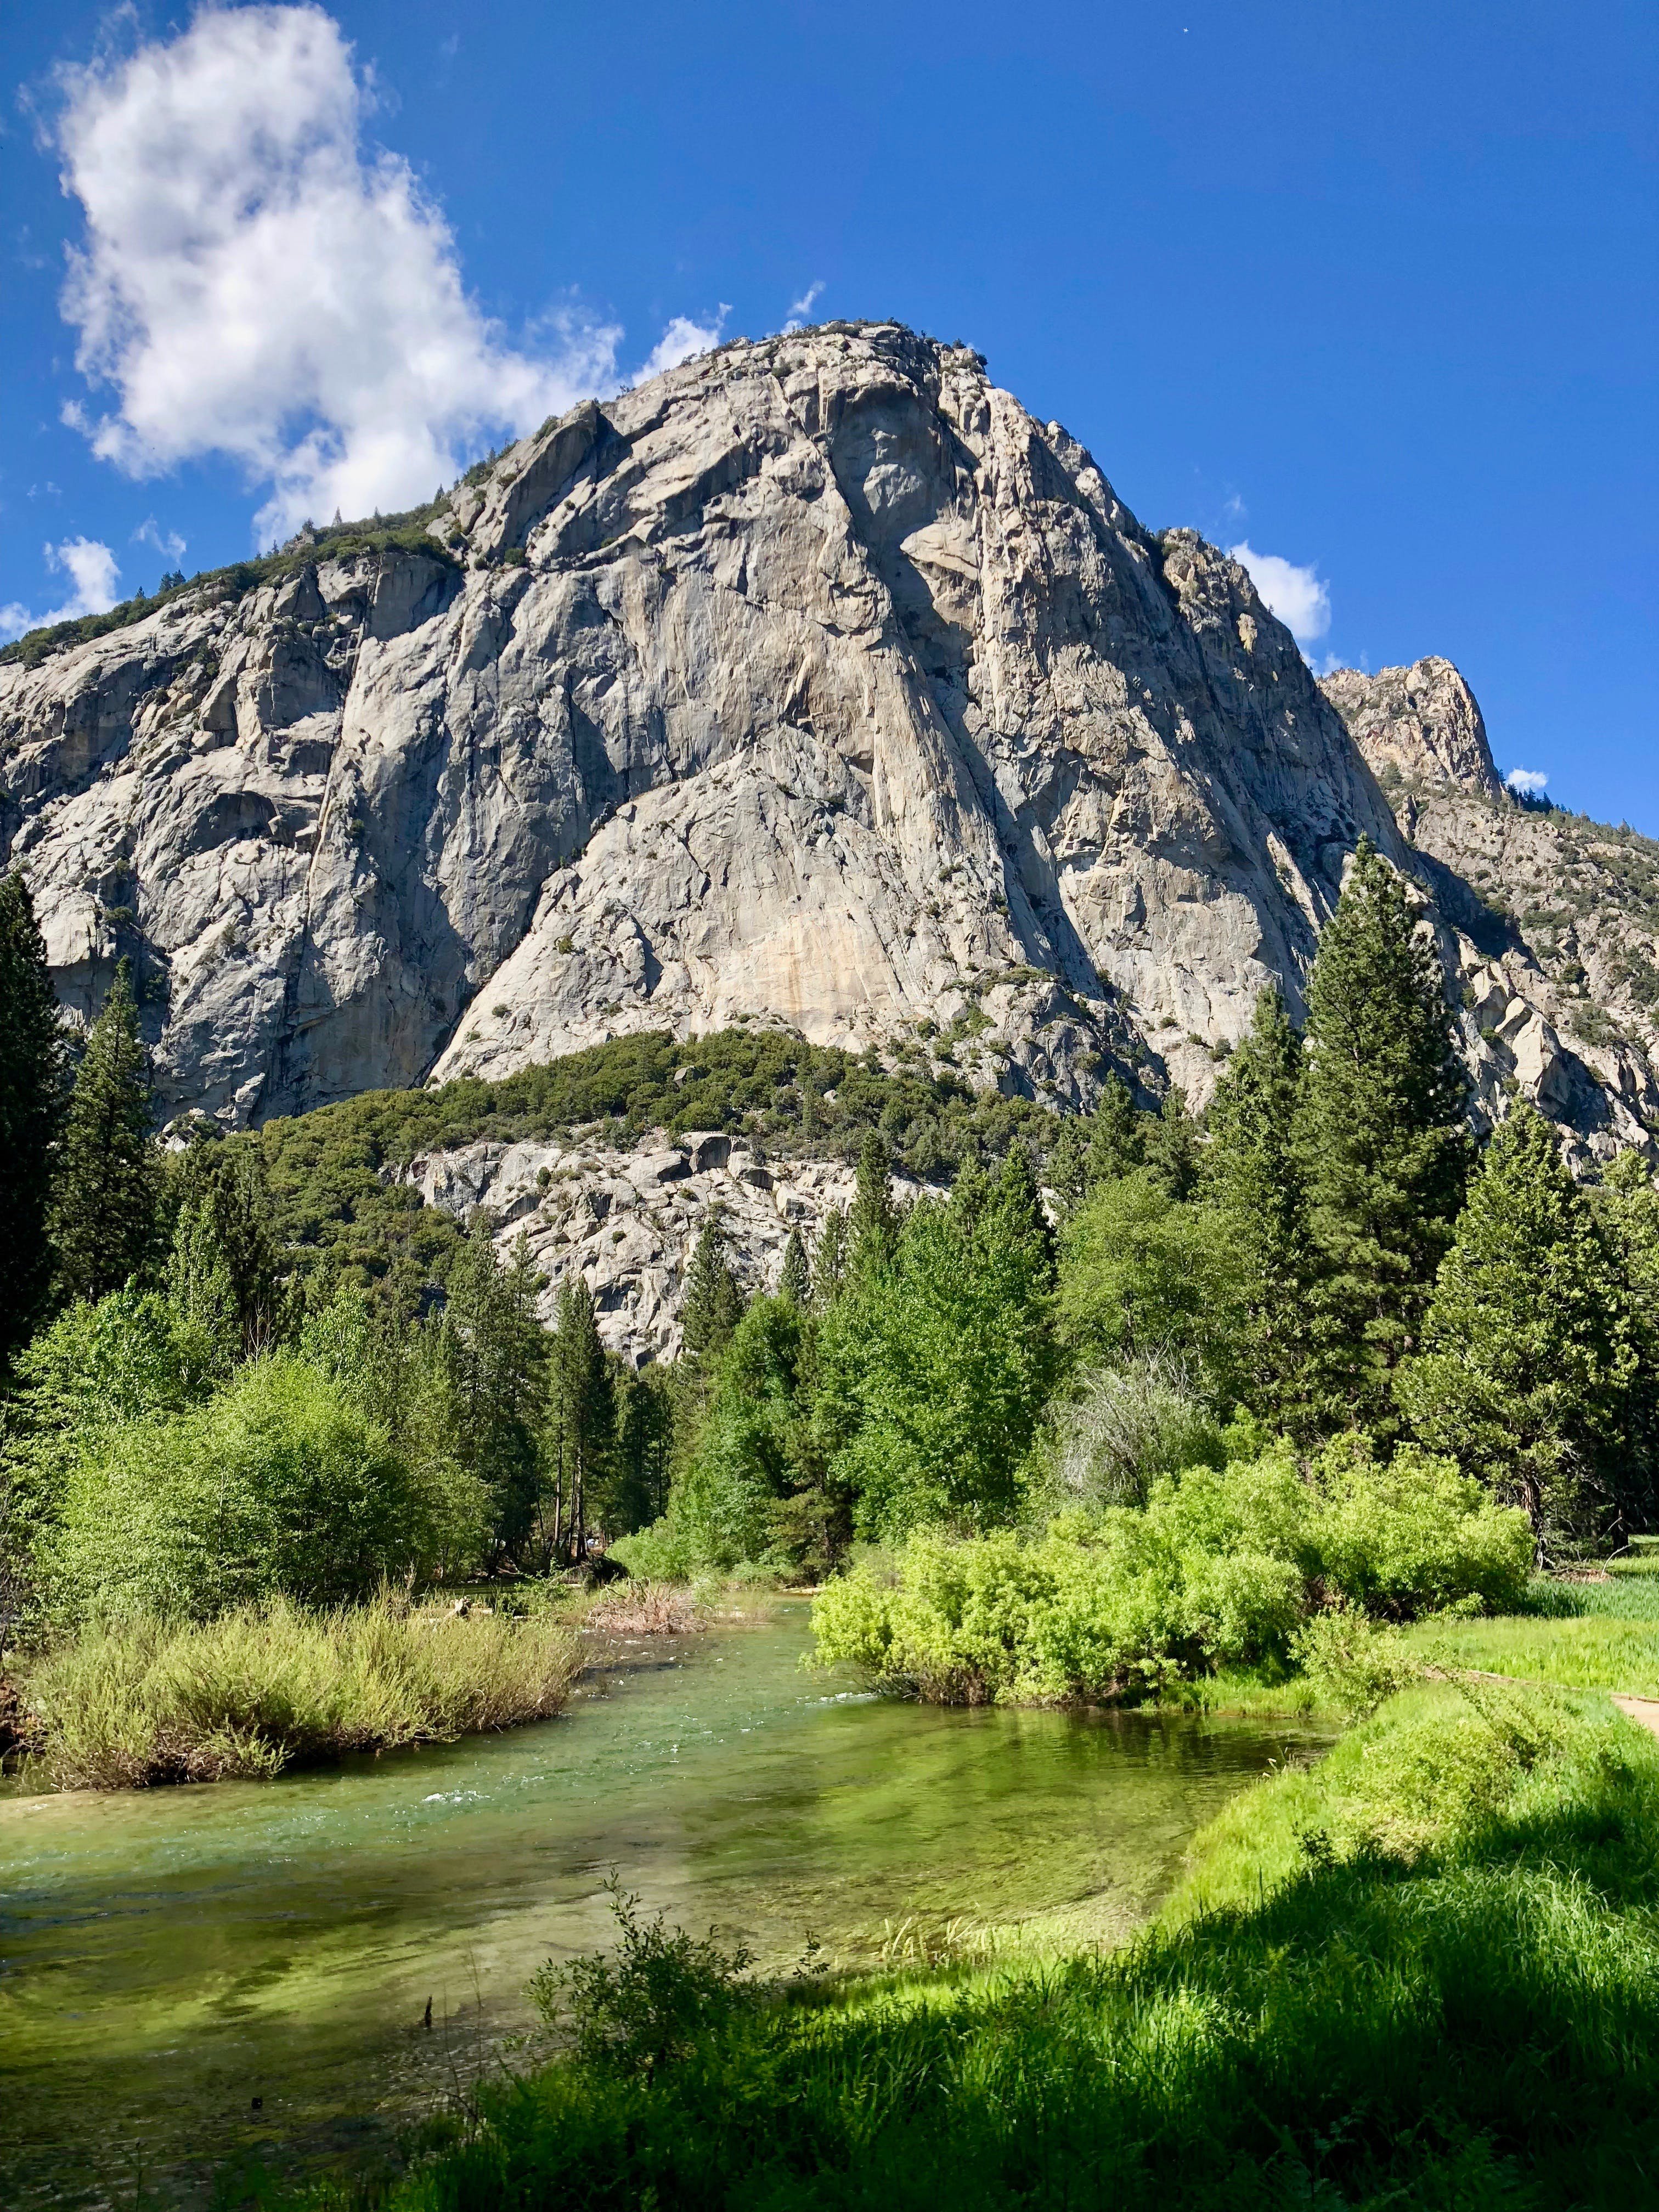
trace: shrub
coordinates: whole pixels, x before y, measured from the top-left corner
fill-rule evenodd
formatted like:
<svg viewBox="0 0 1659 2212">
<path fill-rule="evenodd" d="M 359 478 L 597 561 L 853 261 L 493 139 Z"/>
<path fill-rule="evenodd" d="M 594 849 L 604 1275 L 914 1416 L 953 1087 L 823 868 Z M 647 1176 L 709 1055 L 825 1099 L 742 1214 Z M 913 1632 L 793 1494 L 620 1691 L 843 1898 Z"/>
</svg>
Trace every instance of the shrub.
<svg viewBox="0 0 1659 2212">
<path fill-rule="evenodd" d="M 815 1600 L 812 1620 L 820 1660 L 854 1662 L 877 1679 L 939 1702 L 1050 1701 L 1119 1698 L 1227 1666 L 1286 1660 L 1300 1628 L 1335 1599 L 1347 1615 L 1402 1618 L 1449 1604 L 1492 1601 L 1524 1589 L 1532 1551 L 1525 1514 L 1497 1507 L 1450 1465 L 1408 1450 L 1382 1468 L 1350 1442 L 1330 1449 L 1305 1477 L 1286 1448 L 1219 1468 L 1200 1466 L 1152 1482 L 1146 1507 L 1061 1514 L 1036 1542 L 1007 1534 L 962 1542 L 934 1531 L 913 1538 L 885 1565 L 865 1565 Z M 1334 1674 L 1360 1682 L 1362 1631 L 1318 1630 L 1306 1648 Z M 1353 1648 L 1344 1662 L 1337 1649 L 1344 1633 Z"/>
<path fill-rule="evenodd" d="M 742 1978 L 753 1956 L 744 1945 L 725 1951 L 710 1935 L 702 1941 L 666 1926 L 661 1911 L 648 1923 L 641 1920 L 639 1896 L 624 1891 L 614 1869 L 605 1886 L 621 1938 L 616 1955 L 581 1958 L 560 1969 L 549 1961 L 532 1978 L 527 1991 L 546 2025 L 554 2028 L 570 2027 L 576 2061 L 611 2073 L 650 2079 L 659 2068 L 685 2057 L 697 2039 L 726 2024 L 746 1993 Z"/>
<path fill-rule="evenodd" d="M 202 1618 L 225 1607 L 283 1593 L 325 1606 L 372 1592 L 384 1578 L 419 1565 L 428 1544 L 421 1498 L 381 1428 L 312 1365 L 289 1354 L 252 1361 L 208 1404 L 89 1431 L 69 1474 L 58 1523 L 43 1542 L 58 1611 Z"/>
</svg>

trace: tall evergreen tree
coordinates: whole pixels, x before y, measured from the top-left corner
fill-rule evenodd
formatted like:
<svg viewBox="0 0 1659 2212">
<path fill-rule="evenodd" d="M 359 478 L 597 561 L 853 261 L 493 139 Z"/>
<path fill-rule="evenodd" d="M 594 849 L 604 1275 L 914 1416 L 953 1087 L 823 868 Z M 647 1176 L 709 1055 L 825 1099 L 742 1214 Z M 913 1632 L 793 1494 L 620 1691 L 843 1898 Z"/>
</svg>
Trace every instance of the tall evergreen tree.
<svg viewBox="0 0 1659 2212">
<path fill-rule="evenodd" d="M 63 1117 L 66 1074 L 57 1004 L 28 890 L 21 875 L 13 871 L 0 884 L 0 1376 L 41 1316 L 52 1280 L 52 1253 L 47 1234 L 53 1154 Z"/>
<path fill-rule="evenodd" d="M 554 1546 L 557 1556 L 568 1561 L 585 1559 L 590 1508 L 605 1492 L 616 1439 L 617 1413 L 613 1377 L 599 1334 L 593 1297 L 583 1276 L 574 1271 L 560 1286 L 552 1351 L 549 1412 L 549 1436 L 555 1471 Z"/>
<path fill-rule="evenodd" d="M 799 1308 L 805 1309 L 811 1302 L 811 1273 L 805 1246 L 798 1228 L 792 1228 L 786 1247 L 780 1283 L 781 1294 Z"/>
<path fill-rule="evenodd" d="M 623 1371 L 617 1382 L 615 1450 L 611 1480 L 604 1499 L 603 1521 L 607 1535 L 615 1536 L 647 1525 L 659 1517 L 667 1507 L 673 1437 L 673 1405 L 671 1387 L 659 1368 L 648 1365 L 635 1372 Z"/>
<path fill-rule="evenodd" d="M 1145 1117 L 1137 1111 L 1127 1087 L 1115 1072 L 1107 1075 L 1095 1110 L 1091 1114 L 1064 1120 L 1048 1160 L 1048 1181 L 1063 1212 L 1069 1213 L 1097 1186 L 1131 1172 L 1146 1164 Z"/>
<path fill-rule="evenodd" d="M 443 1332 L 459 1404 L 456 1433 L 463 1465 L 482 1482 L 489 1498 L 494 1557 L 520 1559 L 530 1543 L 539 1491 L 539 1436 L 544 1401 L 547 1340 L 538 1316 L 537 1302 L 541 1285 L 522 1232 L 504 1269 L 496 1258 L 487 1222 L 480 1212 L 450 1270 Z"/>
<path fill-rule="evenodd" d="M 860 1270 L 890 1259 L 896 1242 L 898 1222 L 890 1192 L 891 1162 L 887 1146 L 878 1131 L 866 1132 L 859 1153 L 855 1193 L 848 1215 L 849 1263 Z"/>
<path fill-rule="evenodd" d="M 1316 1266 L 1309 1306 L 1313 1419 L 1322 1425 L 1392 1426 L 1391 1373 L 1417 1346 L 1437 1267 L 1450 1244 L 1466 1183 L 1470 1147 L 1463 1113 L 1467 1080 L 1456 1056 L 1439 959 L 1431 941 L 1419 933 L 1405 884 L 1363 838 L 1336 912 L 1322 933 L 1310 981 L 1306 1071 L 1297 1111 L 1295 1150 L 1305 1187 Z"/>
<path fill-rule="evenodd" d="M 1171 1085 L 1164 1096 L 1158 1116 L 1146 1121 L 1142 1139 L 1146 1168 L 1158 1183 L 1177 1202 L 1184 1202 L 1193 1193 L 1200 1176 L 1197 1131 L 1188 1110 L 1185 1091 L 1179 1085 Z"/>
<path fill-rule="evenodd" d="M 1526 1507 L 1543 1547 L 1553 1533 L 1574 1526 L 1586 1504 L 1583 1487 L 1620 1455 L 1622 1404 L 1636 1361 L 1628 1316 L 1611 1287 L 1617 1273 L 1586 1201 L 1559 1159 L 1555 1130 L 1530 1104 L 1518 1101 L 1493 1137 L 1437 1281 L 1425 1328 L 1425 1351 L 1399 1369 L 1396 1392 L 1418 1435 L 1431 1449 L 1452 1453 L 1509 1501 Z"/>
<path fill-rule="evenodd" d="M 1304 1357 L 1303 1310 L 1310 1267 L 1305 1191 L 1293 1139 L 1303 1070 L 1302 1042 L 1278 988 L 1269 988 L 1258 997 L 1251 1031 L 1230 1060 L 1204 1117 L 1207 1138 L 1201 1161 L 1201 1193 L 1224 1215 L 1238 1264 L 1241 1332 L 1239 1372 L 1254 1411 L 1279 1425 L 1291 1420 L 1299 1404 Z"/>
<path fill-rule="evenodd" d="M 1616 1528 L 1635 1533 L 1659 1528 L 1659 1198 L 1647 1164 L 1636 1152 L 1625 1152 L 1610 1164 L 1601 1182 L 1588 1194 L 1603 1242 L 1616 1268 L 1617 1282 L 1609 1286 L 1628 1323 L 1634 1364 L 1626 1394 L 1620 1424 L 1621 1447 L 1607 1475 Z"/>
<path fill-rule="evenodd" d="M 154 1105 L 148 1054 L 140 1036 L 131 964 L 122 959 L 106 1003 L 90 1032 L 76 1079 L 65 1125 L 52 1224 L 59 1285 L 64 1296 L 95 1300 L 149 1269 L 155 1261 L 161 1188 L 160 1156 L 152 1135 Z"/>
<path fill-rule="evenodd" d="M 743 1302 L 727 1257 L 724 1227 L 717 1206 L 708 1215 L 693 1251 L 682 1308 L 682 1333 L 685 1349 L 694 1360 L 702 1361 L 713 1358 L 725 1348 L 742 1314 Z"/>
<path fill-rule="evenodd" d="M 842 1291 L 846 1278 L 848 1239 L 847 1214 L 843 1208 L 831 1207 L 827 1211 L 811 1267 L 813 1304 L 821 1309 L 833 1304 Z"/>
<path fill-rule="evenodd" d="M 204 1317 L 222 1310 L 225 1323 L 234 1333 L 238 1357 L 269 1348 L 283 1330 L 283 1303 L 275 1222 L 261 1152 L 256 1141 L 198 1132 L 173 1168 L 178 1216 L 168 1271 L 170 1291 L 188 1310 L 201 1305 Z"/>
</svg>

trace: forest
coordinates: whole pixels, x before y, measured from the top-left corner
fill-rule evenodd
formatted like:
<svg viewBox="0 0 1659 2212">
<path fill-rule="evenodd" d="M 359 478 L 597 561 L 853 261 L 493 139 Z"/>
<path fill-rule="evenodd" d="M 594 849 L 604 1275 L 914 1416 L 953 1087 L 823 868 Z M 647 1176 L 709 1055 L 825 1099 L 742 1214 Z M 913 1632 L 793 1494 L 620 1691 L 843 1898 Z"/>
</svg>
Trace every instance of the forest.
<svg viewBox="0 0 1659 2212">
<path fill-rule="evenodd" d="M 123 970 L 71 1064 L 23 883 L 0 884 L 0 1310 L 5 1320 L 0 1508 L 0 1744 L 30 1789 L 271 1778 L 290 1765 L 500 1729 L 559 1712 L 583 1659 L 563 1601 L 602 1561 L 645 1583 L 810 1590 L 817 1663 L 935 1704 L 1314 1716 L 1335 1747 L 1244 1788 L 1195 1839 L 1174 1890 L 1127 1948 L 1000 1955 L 991 1930 L 872 1976 L 805 1951 L 795 1974 L 757 1976 L 746 1948 L 674 1929 L 614 1884 L 617 1939 L 604 1954 L 524 1967 L 550 2063 L 483 2077 L 390 2169 L 309 2187 L 313 2206 L 872 2204 L 1601 2204 L 1640 2172 L 1659 2066 L 1659 1980 L 1648 1925 L 1659 1893 L 1659 1744 L 1607 1708 L 1606 1692 L 1659 1693 L 1650 1528 L 1659 1467 L 1659 1198 L 1639 1158 L 1575 1181 L 1551 1125 L 1518 1096 L 1491 1131 L 1474 1127 L 1439 962 L 1398 876 L 1362 848 L 1308 979 L 1303 1027 L 1269 991 L 1200 1117 L 1109 1075 L 1090 1115 L 976 1092 L 918 1057 L 830 1054 L 773 1032 L 629 1040 L 501 1084 L 371 1097 L 238 1136 L 194 1125 L 160 1133 L 131 977 Z M 741 1130 L 754 1146 L 856 1163 L 856 1194 L 756 1292 L 710 1217 L 686 1259 L 681 1358 L 635 1370 L 606 1350 L 579 1274 L 548 1298 L 526 1251 L 426 1206 L 395 1171 L 425 1145 L 563 1130 L 629 1139 L 653 1127 Z M 928 1186 L 897 1204 L 896 1164 Z"/>
</svg>

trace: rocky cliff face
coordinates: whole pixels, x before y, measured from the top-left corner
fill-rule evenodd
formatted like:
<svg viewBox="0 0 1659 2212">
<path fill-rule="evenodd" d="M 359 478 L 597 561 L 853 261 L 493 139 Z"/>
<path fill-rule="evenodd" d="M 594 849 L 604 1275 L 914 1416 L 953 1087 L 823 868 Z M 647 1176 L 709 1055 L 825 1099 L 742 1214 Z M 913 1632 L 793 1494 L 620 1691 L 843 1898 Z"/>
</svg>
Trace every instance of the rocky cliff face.
<svg viewBox="0 0 1659 2212">
<path fill-rule="evenodd" d="M 1402 852 L 1390 813 L 1339 720 L 1243 573 L 1190 534 L 1150 538 L 1079 446 L 989 384 L 976 356 L 868 325 L 738 344 L 548 427 L 453 500 L 432 551 L 330 562 L 232 601 L 197 593 L 33 670 L 0 668 L 0 793 L 6 846 L 29 873 L 66 1000 L 90 1009 L 125 949 L 147 973 L 164 1097 L 242 1121 L 436 1073 L 495 1073 L 641 1025 L 693 1031 L 754 1016 L 860 1045 L 976 1005 L 990 1022 L 984 1071 L 1081 1097 L 1105 1054 L 1179 1076 L 1200 1093 L 1270 974 L 1297 978 L 1358 834 Z"/>
<path fill-rule="evenodd" d="M 511 450 L 432 520 L 429 548 L 297 562 L 280 581 L 192 590 L 128 626 L 28 666 L 0 665 L 0 841 L 33 887 L 63 997 L 84 1017 L 126 952 L 139 969 L 163 1100 L 244 1122 L 380 1086 L 471 1072 L 490 1076 L 642 1027 L 690 1034 L 752 1018 L 862 1048 L 968 1018 L 980 1079 L 1085 1103 L 1108 1065 L 1205 1097 L 1264 982 L 1280 976 L 1292 1000 L 1359 835 L 1418 877 L 1449 971 L 1467 995 L 1463 1042 L 1489 1109 L 1510 1084 L 1531 1091 L 1593 1151 L 1641 1140 L 1656 1097 L 1637 1009 L 1655 951 L 1622 915 L 1556 929 L 1499 907 L 1512 877 L 1547 889 L 1566 857 L 1556 818 L 1522 813 L 1498 787 L 1474 699 L 1448 662 L 1318 684 L 1243 572 L 1191 533 L 1143 531 L 1082 447 L 990 384 L 976 356 L 878 324 L 736 343 L 604 405 L 586 404 Z M 1584 881 L 1612 886 L 1606 854 Z"/>
</svg>

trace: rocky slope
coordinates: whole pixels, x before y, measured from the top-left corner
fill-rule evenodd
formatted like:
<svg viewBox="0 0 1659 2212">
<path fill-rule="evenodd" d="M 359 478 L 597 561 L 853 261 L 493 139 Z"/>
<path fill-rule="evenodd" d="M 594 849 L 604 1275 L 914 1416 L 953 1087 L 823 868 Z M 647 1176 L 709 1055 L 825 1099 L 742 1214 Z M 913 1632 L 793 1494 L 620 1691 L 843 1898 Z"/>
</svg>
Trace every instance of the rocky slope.
<svg viewBox="0 0 1659 2212">
<path fill-rule="evenodd" d="M 1480 1111 L 1524 1090 L 1561 1121 L 1580 1160 L 1647 1140 L 1659 1103 L 1646 1054 L 1659 1042 L 1659 851 L 1641 840 L 1516 805 L 1499 783 L 1469 690 L 1447 661 L 1317 683 L 1243 571 L 1189 532 L 1146 532 L 1077 442 L 990 384 L 980 357 L 881 324 L 738 342 L 605 404 L 585 404 L 474 474 L 401 543 L 296 542 L 280 562 L 210 580 L 98 637 L 0 662 L 0 848 L 28 875 L 64 1002 L 84 1019 L 125 953 L 138 969 L 163 1101 L 243 1124 L 382 1085 L 514 1069 L 626 1031 L 777 1022 L 823 1042 L 945 1050 L 980 1081 L 1083 1104 L 1114 1063 L 1152 1091 L 1174 1079 L 1201 1102 L 1266 980 L 1281 977 L 1292 1000 L 1361 834 L 1417 878 L 1455 992 Z M 484 1201 L 621 1298 L 612 1331 L 662 1346 L 676 1278 L 672 1235 L 704 1170 L 638 1182 L 636 1162 L 480 1155 L 422 1163 L 416 1177 L 438 1203 Z M 763 1273 L 780 1254 L 792 1203 L 830 1203 L 827 1165 L 772 1193 L 737 1174 L 747 1261 Z M 558 1212 L 569 1178 L 615 1194 L 588 1228 Z"/>
<path fill-rule="evenodd" d="M 695 1031 L 748 1015 L 860 1045 L 976 1005 L 990 1022 L 982 1067 L 1075 1098 L 1087 1094 L 1104 1054 L 1204 1089 L 1269 974 L 1297 978 L 1358 834 L 1404 854 L 1387 805 L 1340 722 L 1243 572 L 1189 533 L 1149 537 L 1079 446 L 989 384 L 977 356 L 878 325 L 831 328 L 724 349 L 603 406 L 585 405 L 513 450 L 435 520 L 434 549 L 317 562 L 237 597 L 200 591 L 34 667 L 0 666 L 0 828 L 34 888 L 65 999 L 89 1009 L 124 949 L 145 969 L 164 1097 L 242 1121 L 433 1073 L 498 1073 L 635 1026 Z"/>
</svg>

